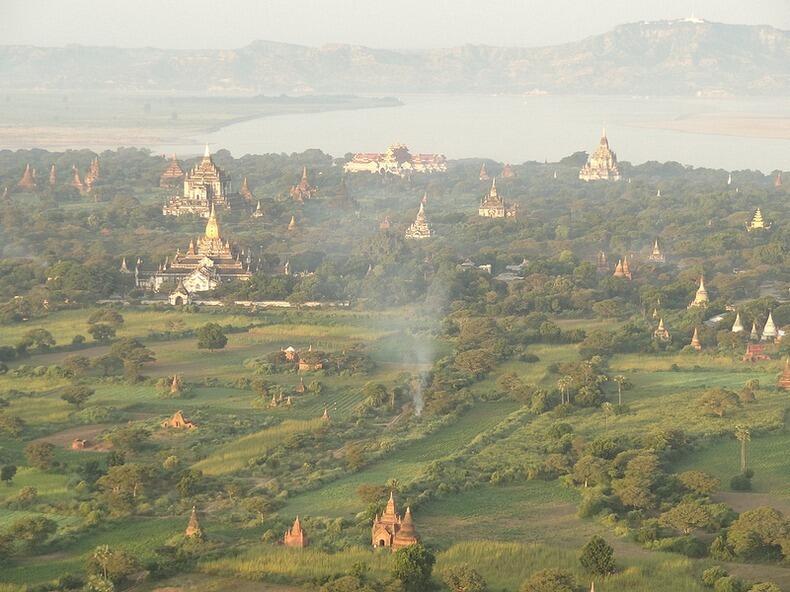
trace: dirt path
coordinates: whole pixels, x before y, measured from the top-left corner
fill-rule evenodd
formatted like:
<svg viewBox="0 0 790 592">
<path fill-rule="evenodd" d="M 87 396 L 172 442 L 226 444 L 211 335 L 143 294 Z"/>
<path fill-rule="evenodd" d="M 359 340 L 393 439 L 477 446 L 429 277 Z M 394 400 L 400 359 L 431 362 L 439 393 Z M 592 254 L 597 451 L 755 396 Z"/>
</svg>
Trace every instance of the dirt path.
<svg viewBox="0 0 790 592">
<path fill-rule="evenodd" d="M 34 442 L 48 442 L 66 448 L 71 448 L 72 441 L 78 438 L 92 442 L 96 442 L 96 437 L 104 431 L 112 428 L 115 424 L 90 424 L 71 428 L 36 439 Z M 85 450 L 104 450 L 103 443 L 101 447 L 92 446 Z"/>
</svg>

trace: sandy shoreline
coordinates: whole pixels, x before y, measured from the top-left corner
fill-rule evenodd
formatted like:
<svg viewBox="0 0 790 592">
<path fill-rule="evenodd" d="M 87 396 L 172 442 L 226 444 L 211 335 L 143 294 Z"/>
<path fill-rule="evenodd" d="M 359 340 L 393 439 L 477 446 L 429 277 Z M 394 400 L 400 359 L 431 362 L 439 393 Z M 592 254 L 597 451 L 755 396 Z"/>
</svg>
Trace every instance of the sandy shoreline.
<svg viewBox="0 0 790 592">
<path fill-rule="evenodd" d="M 695 134 L 715 135 L 769 139 L 790 139 L 790 117 L 774 117 L 745 114 L 701 114 L 672 120 L 635 122 L 629 123 L 631 127 L 650 129 L 657 129 Z"/>
</svg>

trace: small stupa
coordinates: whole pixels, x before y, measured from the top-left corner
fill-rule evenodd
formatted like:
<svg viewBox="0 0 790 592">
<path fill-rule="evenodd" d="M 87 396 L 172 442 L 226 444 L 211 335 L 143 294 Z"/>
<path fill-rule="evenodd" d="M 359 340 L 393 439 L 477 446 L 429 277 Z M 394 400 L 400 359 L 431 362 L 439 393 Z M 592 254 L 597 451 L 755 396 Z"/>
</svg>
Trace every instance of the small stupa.
<svg viewBox="0 0 790 592">
<path fill-rule="evenodd" d="M 736 317 L 731 329 L 731 332 L 736 333 L 741 333 L 745 331 L 739 312 L 737 312 Z"/>
<path fill-rule="evenodd" d="M 691 339 L 690 346 L 698 351 L 702 351 L 702 346 L 699 338 L 697 326 L 694 329 L 693 335 Z"/>
<path fill-rule="evenodd" d="M 485 163 L 483 163 L 480 170 L 479 175 L 479 180 L 482 181 L 486 181 L 490 180 L 490 176 L 487 172 Z"/>
<path fill-rule="evenodd" d="M 204 537 L 204 533 L 200 524 L 196 508 L 193 504 L 193 506 L 187 527 L 185 531 L 185 537 L 193 539 L 201 539 Z"/>
<path fill-rule="evenodd" d="M 761 339 L 764 341 L 774 340 L 778 337 L 778 333 L 777 328 L 772 317 L 772 312 L 769 312 L 768 317 L 762 331 Z"/>
<path fill-rule="evenodd" d="M 296 230 L 297 226 L 296 220 L 295 219 L 295 215 L 292 215 L 292 216 L 289 223 L 287 227 L 288 231 L 292 231 Z"/>
<path fill-rule="evenodd" d="M 699 286 L 695 294 L 694 300 L 689 304 L 688 308 L 692 308 L 696 307 L 705 308 L 707 307 L 709 302 L 708 295 L 707 291 L 704 284 L 704 273 L 700 278 Z"/>
<path fill-rule="evenodd" d="M 663 342 L 667 342 L 671 341 L 671 335 L 664 323 L 663 318 L 660 318 L 659 323 L 656 329 L 653 334 L 656 339 Z"/>
<path fill-rule="evenodd" d="M 659 245 L 658 238 L 656 238 L 654 242 L 653 248 L 651 253 L 648 258 L 649 261 L 659 263 L 666 263 L 666 258 Z"/>
</svg>

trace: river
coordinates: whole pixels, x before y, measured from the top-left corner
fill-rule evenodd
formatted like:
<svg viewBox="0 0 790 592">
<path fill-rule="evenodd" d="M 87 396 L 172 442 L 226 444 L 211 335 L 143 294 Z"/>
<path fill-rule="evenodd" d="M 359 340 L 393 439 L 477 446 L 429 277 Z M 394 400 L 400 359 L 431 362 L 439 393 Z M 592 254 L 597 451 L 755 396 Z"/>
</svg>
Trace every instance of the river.
<svg viewBox="0 0 790 592">
<path fill-rule="evenodd" d="M 691 165 L 731 170 L 758 169 L 765 172 L 790 169 L 790 101 L 780 98 L 662 98 L 582 96 L 421 95 L 400 97 L 405 104 L 398 107 L 263 117 L 231 125 L 196 139 L 194 146 L 155 146 L 156 151 L 185 153 L 197 150 L 206 141 L 215 149 L 226 148 L 236 157 L 249 153 L 296 152 L 315 147 L 336 156 L 358 151 L 380 151 L 393 142 L 404 142 L 415 152 L 440 152 L 451 158 L 487 157 L 506 162 L 556 160 L 579 150 L 593 150 L 604 124 L 611 144 L 620 159 L 637 164 L 650 160 L 672 160 Z"/>
</svg>

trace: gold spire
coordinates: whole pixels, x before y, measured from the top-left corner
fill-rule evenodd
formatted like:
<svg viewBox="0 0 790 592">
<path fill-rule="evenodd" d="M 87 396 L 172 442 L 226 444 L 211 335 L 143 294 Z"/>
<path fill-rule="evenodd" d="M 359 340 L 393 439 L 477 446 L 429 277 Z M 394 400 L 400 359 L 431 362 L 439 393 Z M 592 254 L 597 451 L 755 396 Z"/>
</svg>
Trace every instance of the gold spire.
<svg viewBox="0 0 790 592">
<path fill-rule="evenodd" d="M 210 215 L 208 221 L 206 225 L 205 233 L 205 237 L 209 239 L 220 239 L 220 233 L 217 219 L 214 204 L 212 203 Z"/>
</svg>

